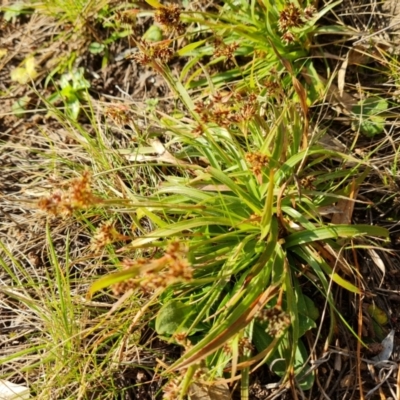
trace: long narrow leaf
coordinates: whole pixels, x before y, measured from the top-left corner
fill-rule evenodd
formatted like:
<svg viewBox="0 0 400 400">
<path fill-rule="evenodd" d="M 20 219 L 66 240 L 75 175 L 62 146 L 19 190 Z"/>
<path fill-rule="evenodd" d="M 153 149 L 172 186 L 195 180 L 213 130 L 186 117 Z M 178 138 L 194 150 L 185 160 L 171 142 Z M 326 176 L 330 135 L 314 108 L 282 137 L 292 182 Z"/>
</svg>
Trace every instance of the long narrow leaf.
<svg viewBox="0 0 400 400">
<path fill-rule="evenodd" d="M 289 248 L 295 246 L 313 242 L 320 240 L 343 238 L 352 238 L 367 235 L 377 237 L 389 238 L 389 233 L 387 229 L 381 227 L 368 225 L 333 225 L 333 226 L 318 228 L 312 231 L 302 231 L 293 233 L 285 239 L 285 248 Z"/>
</svg>

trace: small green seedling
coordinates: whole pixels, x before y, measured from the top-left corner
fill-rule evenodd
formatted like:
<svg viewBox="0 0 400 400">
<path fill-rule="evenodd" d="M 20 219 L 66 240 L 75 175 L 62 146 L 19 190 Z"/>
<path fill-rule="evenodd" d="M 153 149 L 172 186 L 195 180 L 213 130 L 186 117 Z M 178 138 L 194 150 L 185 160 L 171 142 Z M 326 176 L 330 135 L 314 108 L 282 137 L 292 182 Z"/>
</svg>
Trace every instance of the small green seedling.
<svg viewBox="0 0 400 400">
<path fill-rule="evenodd" d="M 65 102 L 66 112 L 71 119 L 77 120 L 81 107 L 81 103 L 87 100 L 87 90 L 90 86 L 90 84 L 84 77 L 84 69 L 79 67 L 76 71 L 62 75 L 59 82 L 60 90 L 53 94 L 49 99 L 50 104 L 61 100 Z"/>
<path fill-rule="evenodd" d="M 359 131 L 368 137 L 372 137 L 383 132 L 386 120 L 386 118 L 382 115 L 388 108 L 388 102 L 384 99 L 375 96 L 371 96 L 361 101 L 355 106 L 352 109 L 355 119 L 352 124 L 352 130 Z"/>
</svg>

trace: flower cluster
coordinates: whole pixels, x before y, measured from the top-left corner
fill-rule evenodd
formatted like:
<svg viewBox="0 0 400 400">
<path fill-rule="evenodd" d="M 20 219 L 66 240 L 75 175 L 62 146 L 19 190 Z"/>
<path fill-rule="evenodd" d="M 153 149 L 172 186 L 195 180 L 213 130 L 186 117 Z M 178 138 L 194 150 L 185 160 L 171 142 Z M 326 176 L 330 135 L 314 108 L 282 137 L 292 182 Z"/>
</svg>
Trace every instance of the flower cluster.
<svg viewBox="0 0 400 400">
<path fill-rule="evenodd" d="M 255 348 L 254 346 L 249 339 L 249 338 L 244 337 L 240 339 L 238 344 L 239 354 L 242 356 L 248 353 L 252 353 L 253 352 Z"/>
<path fill-rule="evenodd" d="M 263 168 L 267 167 L 269 162 L 269 160 L 268 156 L 259 152 L 254 152 L 256 153 L 247 153 L 245 157 L 247 161 L 251 166 L 253 172 L 256 176 L 260 176 Z"/>
<path fill-rule="evenodd" d="M 182 21 L 180 20 L 181 10 L 178 6 L 173 4 L 168 5 L 159 7 L 155 13 L 154 18 L 155 22 L 160 25 L 164 32 L 169 33 L 175 33 L 181 34 L 185 33 L 186 28 Z"/>
<path fill-rule="evenodd" d="M 115 124 L 120 126 L 129 125 L 132 121 L 132 117 L 130 108 L 128 106 L 121 104 L 116 104 L 106 108 L 105 113 L 106 116 L 112 120 Z"/>
<path fill-rule="evenodd" d="M 219 93 L 215 93 L 207 102 L 199 101 L 197 102 L 194 109 L 200 116 L 203 123 L 214 123 L 219 126 L 228 128 L 233 124 L 237 124 L 244 121 L 249 121 L 258 111 L 259 107 L 256 95 L 252 94 L 244 97 L 238 93 L 230 93 L 225 96 Z"/>
<path fill-rule="evenodd" d="M 310 175 L 303 178 L 302 178 L 300 182 L 302 187 L 309 190 L 315 190 L 316 188 L 314 184 L 315 180 L 316 180 L 315 176 L 312 176 Z"/>
<path fill-rule="evenodd" d="M 86 170 L 81 177 L 72 180 L 67 191 L 57 191 L 46 197 L 41 198 L 38 203 L 38 207 L 50 214 L 56 216 L 62 215 L 67 216 L 71 215 L 76 210 L 85 209 L 102 203 L 102 199 L 93 194 L 91 187 L 91 174 Z"/>
<path fill-rule="evenodd" d="M 185 350 L 189 350 L 193 346 L 191 342 L 188 338 L 186 333 L 182 332 L 178 332 L 173 335 L 173 337 L 177 343 L 185 348 Z"/>
<path fill-rule="evenodd" d="M 284 311 L 279 307 L 278 306 L 271 308 L 267 309 L 263 309 L 257 317 L 263 322 L 268 322 L 268 326 L 266 330 L 267 333 L 274 337 L 278 337 L 283 334 L 290 324 L 290 316 Z"/>
<path fill-rule="evenodd" d="M 293 3 L 289 3 L 280 13 L 278 24 L 278 27 L 281 32 L 286 32 L 289 28 L 300 27 L 303 25 L 302 13 L 300 9 Z"/>
<path fill-rule="evenodd" d="M 143 291 L 148 292 L 158 288 L 166 287 L 177 282 L 187 282 L 193 280 L 193 269 L 187 259 L 187 250 L 180 242 L 173 242 L 168 247 L 165 254 L 161 258 L 148 260 L 143 259 L 133 260 L 124 260 L 123 265 L 124 269 L 128 269 L 137 268 L 137 277 L 118 283 L 113 286 L 113 291 L 115 295 L 120 295 L 132 288 L 136 288 L 140 287 Z"/>
<path fill-rule="evenodd" d="M 264 82 L 264 86 L 266 89 L 266 95 L 267 97 L 271 97 L 278 94 L 281 88 L 280 84 L 275 80 L 267 80 Z"/>
<path fill-rule="evenodd" d="M 238 49 L 239 45 L 238 43 L 234 42 L 227 44 L 225 44 L 221 38 L 216 38 L 214 42 L 214 53 L 213 53 L 215 57 L 224 57 L 229 60 L 231 60 L 234 58 L 234 54 L 237 49 Z"/>
<path fill-rule="evenodd" d="M 281 38 L 284 43 L 289 44 L 295 42 L 295 35 L 289 29 L 302 27 L 306 22 L 314 17 L 316 10 L 313 6 L 309 6 L 302 10 L 293 3 L 288 3 L 280 13 L 278 23 L 278 28 L 283 34 Z"/>
<path fill-rule="evenodd" d="M 154 43 L 150 43 L 142 39 L 138 40 L 138 53 L 130 56 L 135 60 L 142 65 L 151 65 L 155 62 L 162 63 L 166 63 L 170 61 L 174 53 L 173 49 L 169 47 L 170 40 L 166 40 Z"/>
<path fill-rule="evenodd" d="M 174 400 L 178 399 L 181 393 L 180 382 L 181 384 L 182 378 L 183 377 L 179 377 L 171 380 L 164 386 L 163 391 L 163 400 Z"/>
<path fill-rule="evenodd" d="M 111 221 L 106 221 L 97 229 L 91 241 L 91 250 L 96 253 L 102 250 L 106 245 L 114 243 L 118 241 L 124 241 L 132 239 L 130 236 L 123 235 L 118 232 L 114 226 L 114 223 Z"/>
<path fill-rule="evenodd" d="M 254 351 L 255 347 L 254 346 L 251 342 L 249 338 L 245 337 L 243 337 L 239 339 L 238 344 L 238 352 L 240 356 L 243 356 Z M 230 342 L 225 343 L 222 348 L 223 352 L 228 355 L 231 356 L 233 353 L 232 347 L 233 341 L 228 341 Z"/>
<path fill-rule="evenodd" d="M 140 10 L 138 9 L 127 9 L 129 10 L 117 11 L 116 14 L 116 18 L 115 16 L 116 21 L 121 22 L 119 23 L 130 25 L 134 25 L 136 24 L 137 16 Z"/>
</svg>

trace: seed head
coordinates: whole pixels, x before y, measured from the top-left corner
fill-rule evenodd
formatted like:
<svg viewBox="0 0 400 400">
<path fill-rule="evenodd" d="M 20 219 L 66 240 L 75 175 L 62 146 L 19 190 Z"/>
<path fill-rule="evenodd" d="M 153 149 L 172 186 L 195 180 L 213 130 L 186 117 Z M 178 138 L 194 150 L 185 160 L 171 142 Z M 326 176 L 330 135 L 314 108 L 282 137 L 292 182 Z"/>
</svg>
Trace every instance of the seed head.
<svg viewBox="0 0 400 400">
<path fill-rule="evenodd" d="M 279 307 L 277 306 L 269 309 L 263 309 L 257 318 L 264 322 L 268 322 L 268 326 L 266 330 L 271 336 L 278 337 L 283 334 L 290 324 L 290 316 Z"/>
<path fill-rule="evenodd" d="M 138 40 L 138 48 L 139 52 L 133 55 L 132 58 L 142 65 L 152 65 L 153 62 L 158 62 L 163 64 L 169 62 L 173 56 L 174 52 L 172 48 L 169 47 L 170 40 L 166 40 L 159 42 L 154 43 L 150 43 L 144 40 Z"/>
<path fill-rule="evenodd" d="M 278 27 L 281 32 L 286 32 L 289 28 L 298 27 L 302 26 L 305 23 L 303 23 L 301 10 L 293 3 L 288 3 L 285 7 L 280 13 L 278 23 Z"/>
<path fill-rule="evenodd" d="M 243 356 L 244 355 L 249 352 L 249 353 L 253 352 L 255 348 L 254 346 L 249 339 L 249 338 L 244 337 L 240 339 L 238 345 L 239 343 L 239 354 Z"/>
<path fill-rule="evenodd" d="M 295 40 L 295 38 L 294 34 L 289 31 L 287 31 L 282 35 L 281 39 L 285 44 L 286 45 L 292 44 Z"/>
<path fill-rule="evenodd" d="M 115 124 L 120 126 L 129 125 L 130 122 L 132 122 L 132 117 L 130 108 L 128 106 L 121 104 L 115 104 L 115 105 L 107 107 L 105 111 L 106 116 L 110 118 Z"/>
<path fill-rule="evenodd" d="M 307 20 L 309 20 L 313 18 L 316 12 L 317 11 L 315 7 L 311 5 L 311 6 L 306 7 L 304 10 L 304 18 Z"/>
<path fill-rule="evenodd" d="M 180 20 L 181 10 L 178 6 L 173 4 L 170 4 L 165 6 L 159 7 L 155 13 L 154 18 L 155 22 L 161 25 L 161 28 L 167 33 L 175 32 L 179 34 L 185 33 L 186 28 L 182 21 Z"/>
<path fill-rule="evenodd" d="M 128 268 L 137 267 L 138 271 L 137 277 L 129 283 L 130 287 L 139 287 L 146 293 L 151 292 L 158 288 L 164 288 L 170 285 L 180 282 L 190 282 L 193 278 L 193 269 L 187 259 L 187 250 L 180 242 L 174 242 L 169 245 L 166 251 L 165 255 L 157 259 L 152 259 L 124 260 L 123 264 L 124 268 Z M 121 291 L 119 286 L 113 291 Z M 126 288 L 122 284 L 124 291 Z"/>
<path fill-rule="evenodd" d="M 113 221 L 110 220 L 103 223 L 96 231 L 92 238 L 90 247 L 93 252 L 97 253 L 103 249 L 106 245 L 114 243 L 118 241 L 127 240 L 131 237 L 120 234 L 115 228 Z"/>
<path fill-rule="evenodd" d="M 259 152 L 254 152 L 256 153 L 247 153 L 245 157 L 249 164 L 251 165 L 253 173 L 257 176 L 261 174 L 262 169 L 268 166 L 269 160 L 268 156 Z"/>
<path fill-rule="evenodd" d="M 182 378 L 175 378 L 171 380 L 164 386 L 163 393 L 163 400 L 174 400 L 178 399 L 181 393 L 180 385 L 181 379 Z"/>
<path fill-rule="evenodd" d="M 85 171 L 80 178 L 75 179 L 71 181 L 68 191 L 56 191 L 49 196 L 40 199 L 38 203 L 39 208 L 51 214 L 56 216 L 60 215 L 67 216 L 71 215 L 75 210 L 86 209 L 92 206 L 103 203 L 101 199 L 93 194 L 90 186 L 91 182 L 91 174 L 87 171 Z"/>
<path fill-rule="evenodd" d="M 217 57 L 224 57 L 229 60 L 231 60 L 234 58 L 234 54 L 237 49 L 238 49 L 239 45 L 237 42 L 233 42 L 228 44 L 225 44 L 222 40 L 222 39 L 217 38 L 214 43 L 215 48 L 214 51 L 214 56 Z"/>
</svg>

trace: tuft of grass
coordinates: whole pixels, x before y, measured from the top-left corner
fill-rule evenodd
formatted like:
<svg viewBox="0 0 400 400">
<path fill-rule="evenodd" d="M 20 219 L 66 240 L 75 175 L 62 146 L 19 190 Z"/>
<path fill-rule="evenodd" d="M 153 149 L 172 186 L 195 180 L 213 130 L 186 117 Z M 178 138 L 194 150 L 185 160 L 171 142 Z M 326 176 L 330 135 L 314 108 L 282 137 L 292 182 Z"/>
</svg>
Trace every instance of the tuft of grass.
<svg viewBox="0 0 400 400">
<path fill-rule="evenodd" d="M 314 381 L 314 374 L 308 363 L 309 356 L 302 340 L 304 333 L 317 326 L 316 321 L 325 312 L 311 300 L 318 292 L 325 299 L 330 326 L 326 343 L 333 335 L 338 316 L 331 290 L 333 282 L 360 296 L 363 290 L 341 274 L 347 269 L 355 277 L 357 272 L 342 255 L 357 243 L 372 243 L 379 238 L 387 238 L 388 232 L 379 226 L 331 224 L 322 211 L 349 195 L 351 188 L 362 183 L 368 164 L 337 151 L 328 151 L 316 142 L 303 146 L 303 124 L 294 105 L 286 104 L 281 111 L 269 106 L 261 119 L 262 100 L 258 97 L 252 104 L 253 114 L 235 122 L 229 119 L 225 124 L 212 122 L 202 124 L 203 133 L 196 132 L 198 113 L 193 112 L 193 122 L 164 117 L 172 140 L 181 143 L 181 153 L 185 158 L 179 163 L 183 176 L 165 175 L 163 185 L 150 197 L 133 204 L 150 219 L 155 229 L 119 250 L 122 255 L 138 249 L 153 250 L 156 254 L 166 247 L 166 253 L 146 261 L 132 259 L 123 270 L 102 278 L 91 287 L 91 294 L 112 284 L 117 289 L 122 282 L 131 288 L 160 290 L 160 306 L 154 326 L 159 335 L 183 346 L 186 352 L 166 371 L 187 370 L 186 374 L 174 382 L 179 398 L 183 398 L 197 369 L 202 368 L 204 381 L 222 378 L 227 372 L 232 381 L 242 378 L 242 388 L 248 388 L 248 374 L 266 362 L 285 381 L 290 380 L 303 390 L 311 389 Z M 177 256 L 168 249 L 172 242 L 184 248 Z M 184 102 L 189 98 L 182 87 L 175 81 Z M 174 81 L 168 69 L 163 69 L 167 82 Z M 237 98 L 237 110 L 242 110 L 242 94 Z M 305 284 L 309 289 L 309 296 L 301 289 Z M 218 106 L 226 107 L 226 101 Z"/>
</svg>

